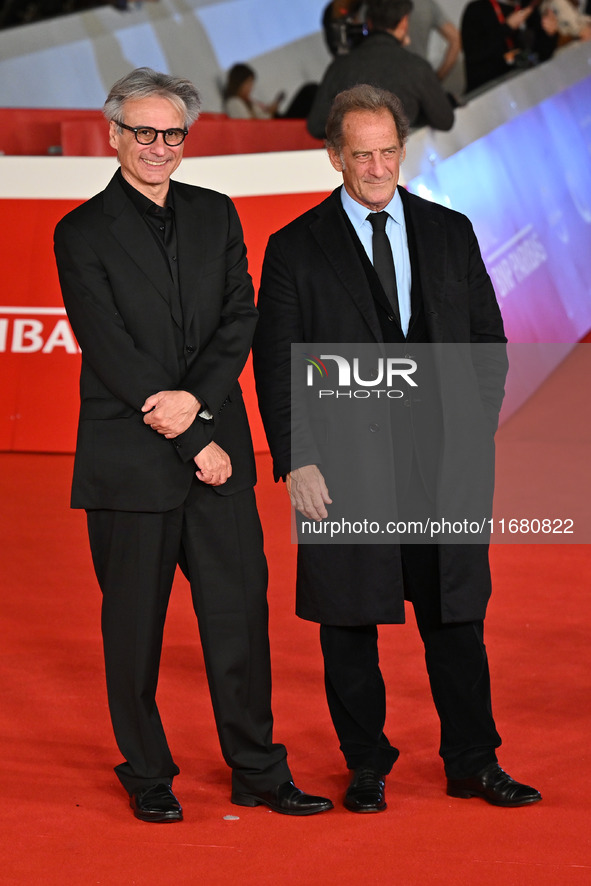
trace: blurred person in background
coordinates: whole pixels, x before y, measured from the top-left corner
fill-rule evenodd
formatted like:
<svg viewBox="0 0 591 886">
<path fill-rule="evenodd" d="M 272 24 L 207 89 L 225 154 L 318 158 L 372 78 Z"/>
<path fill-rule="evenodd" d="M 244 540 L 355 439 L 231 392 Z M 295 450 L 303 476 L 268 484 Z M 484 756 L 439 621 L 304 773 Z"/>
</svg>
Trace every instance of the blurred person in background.
<svg viewBox="0 0 591 886">
<path fill-rule="evenodd" d="M 464 10 L 461 23 L 461 36 L 464 55 L 466 82 L 466 92 L 471 91 L 514 70 L 530 67 L 551 57 L 558 43 L 558 23 L 555 15 L 550 9 L 540 12 L 534 3 L 523 7 L 516 3 L 509 3 L 498 0 L 471 0 Z"/>
<path fill-rule="evenodd" d="M 428 47 L 430 35 L 434 31 L 439 34 L 445 44 L 445 49 L 443 57 L 436 71 L 437 76 L 440 80 L 444 80 L 453 68 L 458 58 L 461 46 L 460 34 L 458 30 L 435 0 L 413 0 L 413 7 L 409 21 L 408 35 L 410 42 L 408 48 L 424 59 L 428 60 Z"/>
<path fill-rule="evenodd" d="M 227 116 L 238 119 L 270 119 L 277 115 L 280 103 L 284 97 L 284 93 L 280 92 L 271 104 L 265 104 L 251 98 L 256 77 L 255 71 L 248 65 L 244 63 L 236 63 L 229 71 L 223 93 L 223 108 Z"/>
<path fill-rule="evenodd" d="M 285 96 L 285 91 L 279 92 L 273 102 L 265 104 L 252 98 L 252 94 L 256 77 L 256 71 L 246 63 L 237 63 L 229 70 L 223 92 L 223 109 L 228 117 L 236 119 L 270 119 L 275 118 L 306 119 L 318 85 L 314 83 L 306 83 L 297 91 L 284 112 L 279 113 L 279 107 Z"/>
<path fill-rule="evenodd" d="M 390 91 L 400 99 L 411 126 L 429 125 L 436 129 L 447 131 L 452 127 L 454 119 L 453 108 L 430 64 L 415 54 L 407 51 L 409 19 L 413 6 L 412 0 L 370 0 L 368 7 L 368 24 L 371 32 L 347 54 L 337 56 L 326 71 L 317 91 L 308 119 L 308 131 L 316 138 L 324 138 L 326 123 L 333 100 L 338 93 L 360 83 L 367 83 Z"/>
<path fill-rule="evenodd" d="M 560 45 L 576 40 L 587 41 L 591 39 L 591 15 L 585 14 L 575 0 L 542 0 L 541 8 L 543 12 L 550 9 L 556 17 L 558 27 L 559 41 Z"/>
</svg>

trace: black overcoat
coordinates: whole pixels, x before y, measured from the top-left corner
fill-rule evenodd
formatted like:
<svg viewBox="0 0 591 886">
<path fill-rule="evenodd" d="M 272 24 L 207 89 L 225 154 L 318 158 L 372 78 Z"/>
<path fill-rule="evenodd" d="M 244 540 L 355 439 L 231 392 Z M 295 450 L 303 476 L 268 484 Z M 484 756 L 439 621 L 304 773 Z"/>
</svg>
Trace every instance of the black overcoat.
<svg viewBox="0 0 591 886">
<path fill-rule="evenodd" d="M 260 316 L 254 343 L 254 361 L 259 403 L 273 459 L 276 480 L 298 466 L 292 463 L 291 432 L 290 352 L 292 343 L 337 342 L 382 343 L 383 336 L 368 278 L 346 223 L 338 189 L 329 198 L 270 237 L 265 257 L 258 306 Z M 442 483 L 452 489 L 458 466 L 469 465 L 476 483 L 481 473 L 492 478 L 491 465 L 506 368 L 505 339 L 500 311 L 470 221 L 463 215 L 400 190 L 408 229 L 414 231 L 415 246 L 411 256 L 413 280 L 418 274 L 429 343 L 474 343 L 467 397 L 460 398 L 444 384 L 440 393 L 443 421 Z M 398 544 L 335 545 L 299 545 L 296 608 L 302 618 L 329 624 L 351 625 L 404 622 L 404 595 Z M 439 546 L 442 617 L 445 623 L 483 619 L 491 589 L 487 544 L 443 544 Z M 488 434 L 477 440 L 466 433 L 465 415 L 475 411 L 485 416 Z M 354 454 L 368 428 L 357 427 L 343 443 Z M 494 343 L 498 346 L 479 351 L 477 344 Z"/>
</svg>

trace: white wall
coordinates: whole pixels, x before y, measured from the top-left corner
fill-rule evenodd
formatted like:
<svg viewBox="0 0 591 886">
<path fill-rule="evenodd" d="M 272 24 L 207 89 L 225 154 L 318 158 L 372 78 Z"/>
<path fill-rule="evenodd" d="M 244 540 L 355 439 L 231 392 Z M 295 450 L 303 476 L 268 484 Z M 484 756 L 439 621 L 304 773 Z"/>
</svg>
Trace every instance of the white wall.
<svg viewBox="0 0 591 886">
<path fill-rule="evenodd" d="M 0 32 L 0 107 L 53 107 L 86 108 L 100 107 L 112 83 L 134 67 L 144 65 L 191 78 L 203 93 L 204 110 L 217 111 L 221 109 L 220 86 L 226 70 L 236 61 L 250 62 L 258 73 L 256 94 L 262 100 L 271 100 L 279 90 L 286 90 L 286 103 L 300 86 L 309 81 L 319 81 L 330 60 L 320 29 L 320 19 L 327 0 L 160 0 L 145 3 L 125 14 L 108 7 Z M 439 0 L 454 24 L 459 22 L 465 0 Z M 457 64 L 446 85 L 453 91 L 461 93 L 463 82 L 462 64 Z M 443 43 L 435 34 L 430 45 L 430 58 L 436 64 L 441 55 Z"/>
<path fill-rule="evenodd" d="M 287 92 L 286 101 L 306 81 L 319 81 L 330 59 L 319 27 L 324 0 L 191 0 L 159 0 L 127 13 L 108 7 L 0 32 L 0 107 L 42 107 L 97 108 L 101 106 L 112 83 L 135 67 L 145 65 L 192 79 L 203 94 L 204 110 L 221 110 L 220 87 L 226 70 L 236 61 L 250 62 L 259 74 L 256 93 L 261 100 L 271 99 L 281 88 Z"/>
</svg>

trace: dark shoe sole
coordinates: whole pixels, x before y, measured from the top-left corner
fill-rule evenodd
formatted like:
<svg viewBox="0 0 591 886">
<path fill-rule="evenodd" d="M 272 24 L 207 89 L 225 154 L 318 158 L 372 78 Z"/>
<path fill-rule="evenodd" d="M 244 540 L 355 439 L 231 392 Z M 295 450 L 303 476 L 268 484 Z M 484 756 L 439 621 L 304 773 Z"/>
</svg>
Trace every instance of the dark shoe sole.
<svg viewBox="0 0 591 886">
<path fill-rule="evenodd" d="M 146 822 L 159 823 L 164 823 L 182 821 L 183 819 L 183 815 L 182 810 L 172 810 L 160 812 L 143 812 L 137 809 L 131 800 L 130 805 L 135 817 L 139 820 Z"/>
<path fill-rule="evenodd" d="M 524 806 L 529 806 L 541 801 L 542 797 L 538 796 L 518 801 L 509 801 L 499 800 L 489 797 L 482 793 L 478 792 L 459 790 L 456 791 L 448 790 L 447 795 L 454 798 L 468 799 L 477 797 L 484 800 L 490 804 L 500 807 L 509 808 L 518 808 Z"/>
<path fill-rule="evenodd" d="M 316 814 L 327 811 L 334 808 L 332 804 L 312 809 L 298 810 L 288 810 L 249 794 L 232 794 L 231 798 L 231 802 L 236 805 L 247 807 L 254 807 L 262 805 L 266 806 L 273 811 L 282 814 L 294 816 L 307 816 Z"/>
<path fill-rule="evenodd" d="M 344 806 L 347 810 L 355 813 L 366 814 L 376 813 L 385 811 L 387 808 L 387 804 L 382 805 L 378 806 L 368 806 L 362 807 L 344 802 Z"/>
<path fill-rule="evenodd" d="M 182 813 L 172 813 L 152 814 L 152 815 L 140 813 L 134 810 L 134 815 L 137 819 L 145 822 L 160 823 L 165 823 L 178 822 L 183 820 L 183 816 Z"/>
</svg>

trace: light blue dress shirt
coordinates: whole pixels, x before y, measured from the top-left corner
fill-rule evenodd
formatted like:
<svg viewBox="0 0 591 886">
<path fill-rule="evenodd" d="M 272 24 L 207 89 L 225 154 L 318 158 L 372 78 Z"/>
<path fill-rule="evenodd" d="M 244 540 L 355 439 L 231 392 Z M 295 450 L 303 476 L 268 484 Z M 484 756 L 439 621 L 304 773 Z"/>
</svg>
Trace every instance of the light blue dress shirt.
<svg viewBox="0 0 591 886">
<path fill-rule="evenodd" d="M 411 313 L 411 268 L 403 206 L 397 189 L 390 203 L 384 209 L 389 215 L 386 225 L 386 231 L 392 250 L 396 277 L 401 325 L 405 337 L 408 331 Z M 372 248 L 373 228 L 367 217 L 370 211 L 351 197 L 343 186 L 341 190 L 341 199 L 343 207 L 361 242 L 370 260 L 373 265 L 373 252 Z"/>
</svg>

